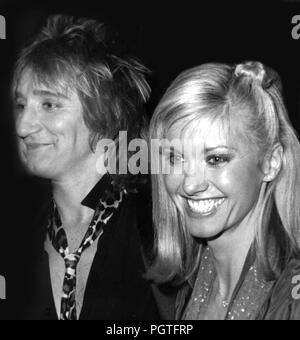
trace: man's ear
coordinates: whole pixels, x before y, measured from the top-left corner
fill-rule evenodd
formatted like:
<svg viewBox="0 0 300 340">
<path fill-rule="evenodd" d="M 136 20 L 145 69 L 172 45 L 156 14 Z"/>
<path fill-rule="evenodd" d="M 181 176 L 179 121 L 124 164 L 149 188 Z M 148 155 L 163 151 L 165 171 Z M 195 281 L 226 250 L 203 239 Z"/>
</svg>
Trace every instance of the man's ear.
<svg viewBox="0 0 300 340">
<path fill-rule="evenodd" d="M 264 174 L 263 181 L 268 182 L 270 182 L 274 180 L 277 176 L 282 166 L 283 158 L 283 149 L 281 145 L 282 144 L 276 143 L 272 148 L 272 150 L 266 154 L 263 164 L 263 172 Z"/>
</svg>

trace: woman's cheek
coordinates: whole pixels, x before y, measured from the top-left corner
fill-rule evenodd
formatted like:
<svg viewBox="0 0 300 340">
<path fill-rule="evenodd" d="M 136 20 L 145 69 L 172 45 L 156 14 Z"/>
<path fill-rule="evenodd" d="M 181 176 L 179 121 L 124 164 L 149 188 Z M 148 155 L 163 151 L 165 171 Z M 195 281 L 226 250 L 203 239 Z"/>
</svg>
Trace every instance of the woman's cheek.
<svg viewBox="0 0 300 340">
<path fill-rule="evenodd" d="M 214 184 L 217 187 L 222 191 L 224 191 L 224 189 L 228 189 L 232 188 L 232 186 L 237 184 L 237 180 L 235 179 L 236 175 L 231 171 L 227 169 L 224 167 L 215 171 L 213 176 L 211 176 L 211 180 Z"/>
</svg>

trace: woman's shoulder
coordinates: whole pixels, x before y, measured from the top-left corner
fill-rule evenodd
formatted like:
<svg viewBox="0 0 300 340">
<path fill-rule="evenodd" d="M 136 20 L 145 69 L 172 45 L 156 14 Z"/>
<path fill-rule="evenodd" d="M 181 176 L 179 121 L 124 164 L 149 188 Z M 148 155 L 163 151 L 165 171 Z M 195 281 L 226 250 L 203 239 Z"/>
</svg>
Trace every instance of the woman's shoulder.
<svg viewBox="0 0 300 340">
<path fill-rule="evenodd" d="M 263 319 L 276 320 L 300 320 L 300 257 L 295 257 L 290 260 L 285 268 L 277 280 L 275 281 L 268 304 L 267 311 Z"/>
</svg>

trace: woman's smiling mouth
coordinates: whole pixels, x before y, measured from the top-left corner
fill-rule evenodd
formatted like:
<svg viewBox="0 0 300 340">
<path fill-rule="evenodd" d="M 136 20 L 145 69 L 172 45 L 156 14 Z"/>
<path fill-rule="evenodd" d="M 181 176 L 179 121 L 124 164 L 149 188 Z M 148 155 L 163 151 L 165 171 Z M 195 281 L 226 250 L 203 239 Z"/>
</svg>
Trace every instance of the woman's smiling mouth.
<svg viewBox="0 0 300 340">
<path fill-rule="evenodd" d="M 197 200 L 187 199 L 187 203 L 190 210 L 194 213 L 200 214 L 204 216 L 210 215 L 210 214 L 214 213 L 219 206 L 225 201 L 225 198 L 211 198 L 209 199 L 205 199 Z"/>
</svg>

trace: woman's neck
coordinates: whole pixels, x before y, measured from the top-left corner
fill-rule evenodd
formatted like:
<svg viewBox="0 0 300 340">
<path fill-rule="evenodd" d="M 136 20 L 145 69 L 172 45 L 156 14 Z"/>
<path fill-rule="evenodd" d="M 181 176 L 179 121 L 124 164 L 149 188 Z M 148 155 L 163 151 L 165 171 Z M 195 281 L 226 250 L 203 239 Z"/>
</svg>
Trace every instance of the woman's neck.
<svg viewBox="0 0 300 340">
<path fill-rule="evenodd" d="M 229 301 L 232 295 L 241 273 L 249 250 L 254 240 L 255 232 L 255 222 L 250 220 L 242 223 L 236 228 L 232 230 L 228 230 L 219 237 L 217 239 L 209 241 L 208 244 L 212 251 L 214 266 L 217 272 L 216 283 L 217 290 L 216 294 L 221 301 Z"/>
</svg>

